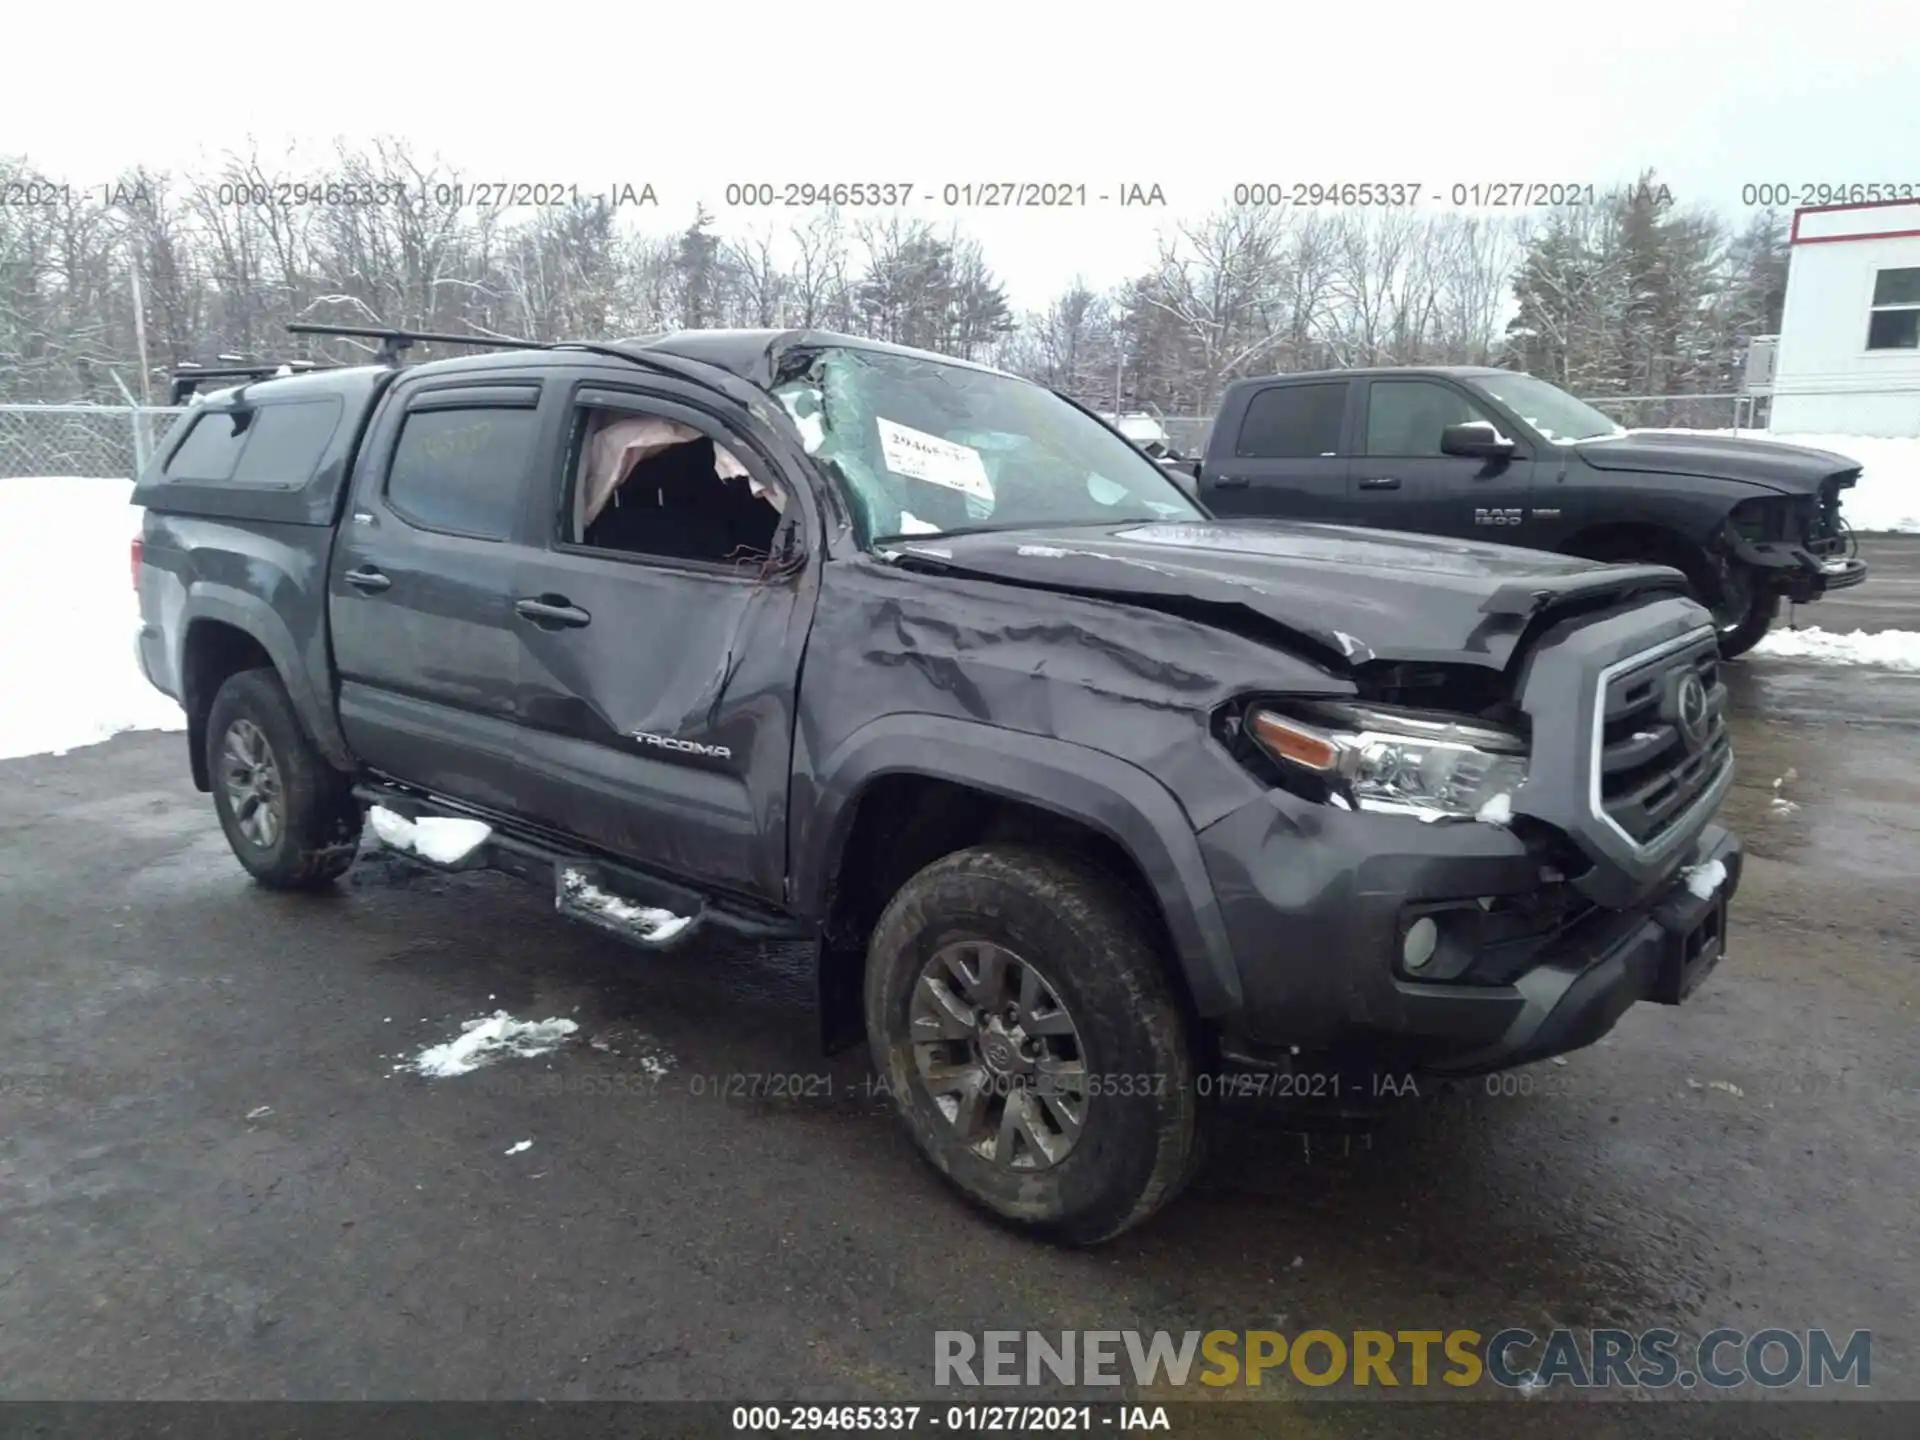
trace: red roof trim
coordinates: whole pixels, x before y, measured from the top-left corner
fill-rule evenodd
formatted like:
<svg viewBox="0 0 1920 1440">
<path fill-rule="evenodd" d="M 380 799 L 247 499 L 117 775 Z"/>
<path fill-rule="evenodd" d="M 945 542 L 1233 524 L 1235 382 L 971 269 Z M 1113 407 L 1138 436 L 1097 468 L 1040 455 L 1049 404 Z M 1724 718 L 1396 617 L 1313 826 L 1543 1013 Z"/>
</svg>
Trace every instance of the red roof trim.
<svg viewBox="0 0 1920 1440">
<path fill-rule="evenodd" d="M 1827 236 L 1803 236 L 1800 232 L 1802 215 L 1875 209 L 1893 206 L 1920 206 L 1920 196 L 1914 198 L 1844 203 L 1799 207 L 1794 211 L 1789 238 L 1790 245 L 1833 243 L 1845 241 L 1920 237 L 1920 229 Z"/>
</svg>

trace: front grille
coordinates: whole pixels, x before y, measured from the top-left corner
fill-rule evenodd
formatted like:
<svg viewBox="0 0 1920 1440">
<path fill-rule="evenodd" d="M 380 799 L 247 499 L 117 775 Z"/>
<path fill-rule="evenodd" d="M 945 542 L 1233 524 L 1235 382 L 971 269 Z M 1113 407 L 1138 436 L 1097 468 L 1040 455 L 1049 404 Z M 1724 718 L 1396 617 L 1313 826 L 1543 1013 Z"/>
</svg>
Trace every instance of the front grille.
<svg viewBox="0 0 1920 1440">
<path fill-rule="evenodd" d="M 1688 818 L 1713 789 L 1732 762 L 1726 712 L 1727 692 L 1720 678 L 1717 638 L 1705 632 L 1688 644 L 1627 661 L 1606 679 L 1599 704 L 1599 736 L 1595 799 L 1599 815 L 1639 848 L 1652 848 Z M 1703 707 L 1688 708 L 1690 680 L 1697 680 L 1704 695 L 1704 714 L 1695 721 L 1691 738 L 1686 724 Z"/>
</svg>

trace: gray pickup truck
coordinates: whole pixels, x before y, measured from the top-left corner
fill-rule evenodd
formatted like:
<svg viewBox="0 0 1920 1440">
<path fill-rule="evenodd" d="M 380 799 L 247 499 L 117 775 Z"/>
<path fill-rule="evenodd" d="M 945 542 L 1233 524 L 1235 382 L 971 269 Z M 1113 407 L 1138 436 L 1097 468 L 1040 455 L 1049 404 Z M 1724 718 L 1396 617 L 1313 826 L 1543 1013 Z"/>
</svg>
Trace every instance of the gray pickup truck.
<svg viewBox="0 0 1920 1440">
<path fill-rule="evenodd" d="M 919 1149 L 964 1195 L 1005 1221 L 1081 1245 L 1116 1235 L 1176 1195 L 1198 1161 L 1199 1113 L 1237 1075 L 1281 1076 L 1303 1097 L 1354 1073 L 1486 1074 L 1592 1043 L 1638 1000 L 1678 1004 L 1718 961 L 1742 850 L 1714 818 L 1733 771 L 1713 623 L 1674 570 L 1333 526 L 1217 521 L 1112 428 L 1044 387 L 931 354 L 821 332 L 688 332 L 617 343 L 532 346 L 404 366 L 395 332 L 389 361 L 265 379 L 203 396 L 139 481 L 140 663 L 188 712 L 188 761 L 242 865 L 264 886 L 324 887 L 354 863 L 364 830 L 431 865 L 498 868 L 549 886 L 557 909 L 654 951 L 722 931 L 811 942 L 827 1048 L 865 1041 Z"/>
</svg>

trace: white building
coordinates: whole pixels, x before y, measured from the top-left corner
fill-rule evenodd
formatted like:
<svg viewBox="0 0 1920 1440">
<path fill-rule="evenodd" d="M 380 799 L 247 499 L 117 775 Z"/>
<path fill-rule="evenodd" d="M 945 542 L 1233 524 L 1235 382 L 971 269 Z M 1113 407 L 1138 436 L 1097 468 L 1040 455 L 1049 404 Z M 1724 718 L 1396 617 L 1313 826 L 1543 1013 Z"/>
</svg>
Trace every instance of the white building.
<svg viewBox="0 0 1920 1440">
<path fill-rule="evenodd" d="M 1773 382 L 1772 432 L 1779 434 L 1826 434 L 1920 438 L 1920 199 L 1800 208 L 1793 218 L 1787 286 Z"/>
</svg>

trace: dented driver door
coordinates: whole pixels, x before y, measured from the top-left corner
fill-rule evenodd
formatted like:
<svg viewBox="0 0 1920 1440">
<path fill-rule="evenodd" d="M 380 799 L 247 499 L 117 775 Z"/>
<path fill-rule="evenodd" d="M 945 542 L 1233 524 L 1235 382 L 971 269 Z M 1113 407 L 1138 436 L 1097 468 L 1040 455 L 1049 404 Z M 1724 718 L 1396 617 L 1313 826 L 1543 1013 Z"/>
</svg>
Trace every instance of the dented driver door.
<svg viewBox="0 0 1920 1440">
<path fill-rule="evenodd" d="M 523 652 L 520 703 L 526 788 L 532 818 L 649 868 L 693 882 L 778 901 L 784 886 L 787 791 L 797 679 L 811 608 L 813 573 L 770 577 L 766 565 L 714 563 L 605 550 L 574 543 L 569 527 L 580 457 L 577 439 L 542 511 L 543 532 L 526 553 L 514 612 Z M 671 382 L 658 381 L 644 393 L 592 388 L 576 392 L 574 433 L 613 404 L 692 425 L 729 446 L 762 484 L 777 484 L 765 461 L 705 411 L 679 402 Z"/>
</svg>

